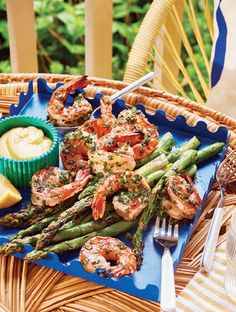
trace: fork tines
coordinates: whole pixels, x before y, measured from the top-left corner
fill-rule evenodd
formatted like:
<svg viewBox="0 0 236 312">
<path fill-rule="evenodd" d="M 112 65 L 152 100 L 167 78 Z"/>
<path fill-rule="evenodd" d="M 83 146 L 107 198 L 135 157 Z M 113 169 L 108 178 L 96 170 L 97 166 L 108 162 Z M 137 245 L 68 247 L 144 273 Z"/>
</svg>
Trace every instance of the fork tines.
<svg viewBox="0 0 236 312">
<path fill-rule="evenodd" d="M 159 217 L 157 217 L 156 220 L 154 232 L 153 236 L 156 241 L 163 245 L 164 240 L 165 241 L 171 243 L 171 242 L 175 243 L 178 239 L 178 223 L 174 224 L 171 224 L 170 222 L 170 218 L 166 218 L 162 219 Z"/>
</svg>

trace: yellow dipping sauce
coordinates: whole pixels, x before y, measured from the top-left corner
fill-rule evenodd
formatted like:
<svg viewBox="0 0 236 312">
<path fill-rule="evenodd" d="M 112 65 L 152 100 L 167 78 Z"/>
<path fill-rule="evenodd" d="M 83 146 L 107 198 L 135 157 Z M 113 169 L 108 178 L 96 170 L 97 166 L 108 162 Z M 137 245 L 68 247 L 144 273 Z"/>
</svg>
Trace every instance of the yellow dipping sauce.
<svg viewBox="0 0 236 312">
<path fill-rule="evenodd" d="M 26 160 L 38 157 L 46 152 L 51 148 L 52 144 L 52 140 L 45 136 L 43 131 L 37 127 L 31 126 L 26 127 L 21 127 L 13 128 L 5 133 L 0 137 L 0 156 L 9 158 L 17 160 Z"/>
</svg>

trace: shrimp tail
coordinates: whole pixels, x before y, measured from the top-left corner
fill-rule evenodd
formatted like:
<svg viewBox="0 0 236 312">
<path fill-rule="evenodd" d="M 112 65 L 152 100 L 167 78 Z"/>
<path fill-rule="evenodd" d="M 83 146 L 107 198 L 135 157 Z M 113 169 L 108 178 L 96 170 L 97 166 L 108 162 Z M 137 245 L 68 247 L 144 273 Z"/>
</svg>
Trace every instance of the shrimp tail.
<svg viewBox="0 0 236 312">
<path fill-rule="evenodd" d="M 94 220 L 98 220 L 98 219 L 102 218 L 105 212 L 106 202 L 106 195 L 98 193 L 94 196 L 92 204 L 92 212 Z"/>
<path fill-rule="evenodd" d="M 126 265 L 126 267 L 124 267 L 121 263 L 115 266 L 113 266 L 106 268 L 102 268 L 96 269 L 99 276 L 100 276 L 103 278 L 113 278 L 111 277 L 119 278 L 125 275 L 127 275 L 131 274 L 136 271 L 137 267 L 136 261 L 136 257 L 131 254 L 129 258 L 129 262 L 125 261 Z"/>
<path fill-rule="evenodd" d="M 99 276 L 106 279 L 106 278 L 110 278 L 115 277 L 111 272 L 110 269 L 104 268 L 97 268 L 96 271 Z"/>
<path fill-rule="evenodd" d="M 122 273 L 123 268 L 122 268 L 118 266 L 114 269 L 110 268 L 103 268 L 97 269 L 97 272 L 100 277 L 105 278 L 105 279 L 114 277 L 118 278 L 124 275 L 124 273 Z"/>
<path fill-rule="evenodd" d="M 46 206 L 54 206 L 72 197 L 82 190 L 83 190 L 91 178 L 92 177 L 89 173 L 89 170 L 85 169 L 87 170 L 81 170 L 77 173 L 75 181 L 65 185 L 62 187 L 56 187 L 52 189 L 46 190 L 47 191 L 40 194 L 41 200 L 44 200 Z M 37 195 L 37 193 L 34 194 Z"/>
<path fill-rule="evenodd" d="M 198 205 L 201 205 L 202 201 L 194 184 L 191 177 L 188 174 L 184 173 L 186 174 L 182 174 L 181 177 L 182 177 L 190 184 L 193 191 L 194 192 L 190 195 L 189 199 L 190 201 L 198 203 Z"/>
<path fill-rule="evenodd" d="M 92 176 L 90 174 L 90 170 L 89 168 L 85 168 L 87 169 L 80 170 L 77 172 L 75 180 L 76 181 L 82 184 L 86 183 L 87 184 L 86 182 L 90 180 Z"/>
<path fill-rule="evenodd" d="M 83 88 L 87 87 L 88 83 L 89 85 L 89 80 L 86 78 L 89 76 L 85 75 L 80 78 L 81 79 L 76 78 L 70 81 L 66 84 L 64 88 L 67 90 L 67 94 L 70 93 L 74 92 L 75 90 L 79 88 Z"/>
<path fill-rule="evenodd" d="M 92 175 L 90 175 L 90 170 L 88 167 L 87 169 L 81 170 L 78 171 L 76 175 L 75 181 L 77 186 L 76 185 L 75 189 L 80 190 L 80 191 L 84 189 L 84 188 L 91 179 L 92 177 Z"/>
</svg>

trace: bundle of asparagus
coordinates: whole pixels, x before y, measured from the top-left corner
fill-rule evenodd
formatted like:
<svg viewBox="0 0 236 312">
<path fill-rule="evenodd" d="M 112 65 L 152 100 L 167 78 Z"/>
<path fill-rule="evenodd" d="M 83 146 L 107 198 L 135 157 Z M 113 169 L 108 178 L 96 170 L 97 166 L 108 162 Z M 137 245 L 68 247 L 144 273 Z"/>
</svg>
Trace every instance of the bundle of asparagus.
<svg viewBox="0 0 236 312">
<path fill-rule="evenodd" d="M 20 227 L 24 228 L 39 222 L 46 217 L 49 217 L 63 211 L 75 203 L 77 199 L 78 198 L 74 197 L 69 199 L 61 204 L 53 207 L 45 206 L 36 206 L 34 205 L 30 202 L 26 204 L 26 208 L 20 210 L 20 211 L 7 214 L 4 216 L 0 218 L 0 224 L 1 226 L 12 227 Z"/>
<path fill-rule="evenodd" d="M 49 252 L 53 252 L 57 254 L 73 250 L 75 250 L 83 246 L 83 244 L 93 237 L 98 236 L 109 236 L 111 237 L 116 236 L 124 232 L 126 232 L 137 226 L 138 222 L 138 218 L 137 220 L 131 221 L 122 220 L 102 229 L 101 230 L 92 232 L 86 235 L 75 238 L 76 239 L 67 240 L 57 244 L 49 246 L 41 250 L 34 250 L 30 253 L 26 255 L 25 260 L 29 262 L 34 262 L 39 260 L 45 257 Z"/>
<path fill-rule="evenodd" d="M 149 184 L 157 183 L 152 190 L 149 203 L 143 212 L 140 218 L 134 221 L 130 221 L 120 220 L 119 216 L 109 208 L 103 219 L 98 221 L 91 221 L 92 217 L 90 211 L 86 208 L 90 207 L 91 199 L 96 189 L 96 185 L 102 178 L 99 176 L 94 178 L 80 194 L 77 202 L 70 208 L 59 214 L 57 210 L 54 215 L 44 216 L 38 222 L 23 230 L 13 237 L 10 242 L 4 245 L 0 246 L 0 253 L 7 254 L 22 250 L 24 244 L 31 244 L 37 248 L 25 257 L 26 261 L 36 261 L 46 256 L 50 252 L 60 253 L 76 249 L 82 246 L 86 241 L 95 236 L 115 236 L 136 227 L 137 229 L 132 241 L 133 245 L 139 264 L 142 264 L 142 255 L 144 246 L 143 241 L 143 234 L 151 218 L 156 215 L 158 207 L 157 202 L 157 195 L 164 187 L 166 177 L 184 172 L 188 173 L 191 176 L 195 176 L 197 169 L 197 164 L 219 153 L 223 149 L 224 143 L 216 143 L 198 152 L 196 150 L 200 144 L 199 140 L 195 136 L 180 148 L 172 152 L 169 151 L 175 143 L 171 134 L 167 132 L 160 140 L 158 148 L 148 157 L 138 162 L 136 172 L 145 177 Z M 0 225 L 7 221 L 12 219 L 9 217 L 0 218 Z M 28 220 L 37 216 L 31 213 L 31 217 L 27 216 Z"/>
<path fill-rule="evenodd" d="M 193 139 L 189 141 L 180 148 L 178 152 L 174 154 L 173 152 L 168 155 L 169 160 L 176 159 L 175 154 L 182 155 L 172 166 L 171 164 L 161 178 L 153 188 L 151 194 L 150 200 L 148 205 L 141 215 L 137 229 L 134 235 L 132 240 L 134 252 L 135 252 L 138 266 L 142 265 L 144 244 L 143 241 L 143 235 L 152 217 L 153 217 L 157 214 L 158 206 L 157 202 L 158 194 L 162 191 L 165 186 L 165 182 L 166 178 L 172 175 L 176 175 L 180 173 L 187 173 L 191 176 L 196 173 L 196 164 L 200 163 L 214 156 L 221 152 L 224 146 L 224 143 L 218 143 L 218 142 L 206 147 L 198 152 L 194 150 L 187 150 L 186 147 L 195 148 L 197 144 L 197 140 Z"/>
</svg>

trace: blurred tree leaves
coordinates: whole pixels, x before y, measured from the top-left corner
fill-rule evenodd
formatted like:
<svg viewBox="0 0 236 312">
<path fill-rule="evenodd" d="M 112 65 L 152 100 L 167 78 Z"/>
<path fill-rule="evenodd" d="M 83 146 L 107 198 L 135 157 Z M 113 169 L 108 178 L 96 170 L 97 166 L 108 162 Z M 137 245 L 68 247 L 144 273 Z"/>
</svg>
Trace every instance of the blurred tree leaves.
<svg viewBox="0 0 236 312">
<path fill-rule="evenodd" d="M 85 13 L 85 4 L 83 0 L 34 0 L 34 7 L 36 18 L 36 26 L 38 38 L 38 43 L 39 71 L 42 72 L 80 74 L 84 73 L 84 61 L 85 49 L 84 45 L 85 39 L 85 21 L 84 17 Z M 138 31 L 142 19 L 147 11 L 150 4 L 143 0 L 113 0 L 113 79 L 122 79 L 129 50 Z M 6 17 L 6 7 L 5 0 L 0 0 L 0 15 L 2 18 L 0 21 L 0 71 L 10 72 L 9 53 L 9 44 Z"/>
</svg>

